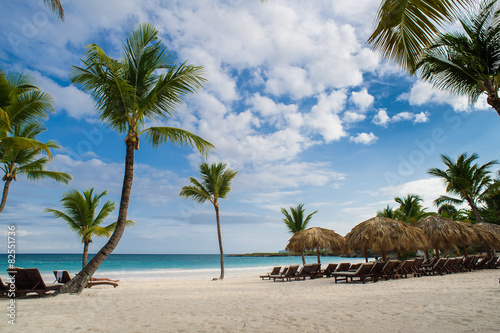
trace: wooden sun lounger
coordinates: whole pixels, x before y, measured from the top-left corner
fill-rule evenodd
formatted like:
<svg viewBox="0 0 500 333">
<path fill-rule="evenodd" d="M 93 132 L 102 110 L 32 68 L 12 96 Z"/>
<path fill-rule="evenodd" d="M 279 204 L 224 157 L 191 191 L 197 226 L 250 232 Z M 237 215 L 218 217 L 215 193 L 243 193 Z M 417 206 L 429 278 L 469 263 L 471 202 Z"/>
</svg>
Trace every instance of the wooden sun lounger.
<svg viewBox="0 0 500 333">
<path fill-rule="evenodd" d="M 0 296 L 2 296 L 8 294 L 9 288 L 9 284 L 4 284 L 0 276 Z"/>
<path fill-rule="evenodd" d="M 432 267 L 428 268 L 427 267 L 426 273 L 429 274 L 438 274 L 443 275 L 445 272 L 445 265 L 448 261 L 450 259 L 444 258 L 440 258 Z"/>
<path fill-rule="evenodd" d="M 382 261 L 378 261 L 373 264 L 372 268 L 369 273 L 370 274 L 370 278 L 375 282 L 377 282 L 380 277 L 381 277 L 383 269 L 386 263 Z"/>
<path fill-rule="evenodd" d="M 424 260 L 425 259 L 420 257 L 415 259 L 415 262 L 412 268 L 414 275 L 415 276 L 420 277 L 422 274 L 422 265 Z"/>
<path fill-rule="evenodd" d="M 276 275 L 280 274 L 281 268 L 283 267 L 279 266 L 275 266 L 271 272 L 266 274 L 267 275 L 262 275 L 259 277 L 263 280 L 268 279 L 270 280 L 271 279 L 270 276 L 272 275 Z"/>
<path fill-rule="evenodd" d="M 68 271 L 64 270 L 60 271 L 53 271 L 54 274 L 56 278 L 56 282 L 64 284 L 70 281 L 71 277 Z M 111 285 L 115 288 L 119 285 L 117 282 L 109 281 L 88 281 L 86 287 L 86 288 L 90 288 L 94 286 L 101 285 Z"/>
<path fill-rule="evenodd" d="M 381 277 L 383 277 L 385 280 L 392 279 L 396 278 L 397 268 L 399 266 L 400 262 L 397 260 L 390 260 L 385 263 L 385 264 L 382 270 Z"/>
<path fill-rule="evenodd" d="M 344 272 L 335 272 L 331 274 L 335 277 L 335 283 L 336 283 L 340 280 L 345 280 L 347 284 L 349 280 L 354 283 L 354 278 L 359 278 L 360 281 L 364 284 L 366 279 L 372 276 L 369 272 L 372 268 L 374 264 L 372 263 L 364 263 L 359 266 L 359 268 L 354 272 L 350 271 Z"/>
<path fill-rule="evenodd" d="M 338 265 L 339 264 L 334 263 L 330 263 L 325 269 L 325 270 L 322 271 L 322 275 L 326 277 L 330 277 L 332 272 L 334 272 Z"/>
<path fill-rule="evenodd" d="M 350 266 L 352 265 L 349 263 L 340 263 L 335 270 L 336 272 L 343 271 L 348 271 Z"/>
<path fill-rule="evenodd" d="M 406 279 L 408 276 L 408 274 L 412 274 L 413 276 L 414 270 L 413 272 L 413 267 L 415 263 L 415 260 L 405 260 L 401 266 L 399 268 L 397 276 L 399 277 L 403 277 L 403 274 Z"/>
<path fill-rule="evenodd" d="M 56 291 L 61 288 L 62 284 L 45 284 L 45 283 L 38 269 L 33 268 L 24 269 L 20 268 L 7 269 L 9 274 L 13 277 L 15 288 L 15 292 L 16 296 L 20 296 L 25 295 L 29 293 L 36 293 L 40 297 L 44 295 L 50 291 Z"/>
<path fill-rule="evenodd" d="M 291 265 L 286 269 L 285 268 L 284 272 L 277 275 L 272 275 L 269 277 L 273 279 L 273 281 L 279 280 L 284 281 L 286 280 L 289 281 L 296 278 L 296 274 L 299 267 L 299 265 Z"/>
</svg>

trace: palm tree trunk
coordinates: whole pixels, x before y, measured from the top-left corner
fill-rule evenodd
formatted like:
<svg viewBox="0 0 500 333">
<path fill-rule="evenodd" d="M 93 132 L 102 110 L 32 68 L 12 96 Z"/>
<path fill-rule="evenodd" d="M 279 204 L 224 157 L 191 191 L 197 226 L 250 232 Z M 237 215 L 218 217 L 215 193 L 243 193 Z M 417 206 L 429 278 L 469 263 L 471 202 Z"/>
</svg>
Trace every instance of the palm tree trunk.
<svg viewBox="0 0 500 333">
<path fill-rule="evenodd" d="M 471 198 L 466 198 L 466 200 L 471 208 L 473 212 L 476 219 L 477 223 L 481 223 L 484 222 L 482 218 L 479 213 L 479 211 L 477 207 Z"/>
<path fill-rule="evenodd" d="M 7 178 L 5 182 L 4 187 L 2 199 L 0 206 L 0 213 L 2 212 L 6 204 L 9 188 L 12 181 L 12 179 L 11 178 Z"/>
<path fill-rule="evenodd" d="M 118 218 L 116 227 L 112 235 L 106 244 L 78 274 L 60 289 L 60 293 L 81 293 L 87 284 L 88 281 L 106 258 L 116 248 L 122 236 L 125 229 L 128 209 L 132 187 L 133 180 L 134 158 L 135 151 L 134 148 L 134 142 L 126 141 L 127 148 L 126 153 L 124 178 Z"/>
<path fill-rule="evenodd" d="M 82 262 L 82 269 L 86 267 L 88 255 L 89 243 L 88 241 L 84 241 L 84 246 Z"/>
<path fill-rule="evenodd" d="M 219 279 L 222 280 L 224 279 L 224 257 L 222 241 L 221 228 L 220 222 L 219 207 L 218 203 L 213 204 L 215 207 L 217 224 L 217 228 L 219 245 L 220 250 L 221 262 L 221 273 Z"/>
<path fill-rule="evenodd" d="M 490 94 L 488 94 L 487 101 L 487 103 L 494 108 L 498 115 L 500 116 L 500 100 L 498 97 L 496 92 Z"/>
</svg>

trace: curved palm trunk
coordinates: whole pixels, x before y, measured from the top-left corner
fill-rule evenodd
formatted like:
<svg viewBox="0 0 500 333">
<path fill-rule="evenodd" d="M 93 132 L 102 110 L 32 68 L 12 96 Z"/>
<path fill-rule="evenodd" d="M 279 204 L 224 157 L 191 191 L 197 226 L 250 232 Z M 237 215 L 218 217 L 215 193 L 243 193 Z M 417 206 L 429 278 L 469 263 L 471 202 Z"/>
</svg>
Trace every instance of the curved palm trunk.
<svg viewBox="0 0 500 333">
<path fill-rule="evenodd" d="M 60 293 L 81 293 L 90 278 L 107 257 L 117 246 L 122 236 L 125 229 L 128 209 L 132 186 L 133 180 L 134 156 L 135 152 L 134 147 L 134 143 L 126 141 L 127 147 L 125 163 L 125 169 L 120 206 L 116 228 L 108 241 L 104 246 L 80 272 L 69 282 L 60 289 Z"/>
<path fill-rule="evenodd" d="M 11 181 L 12 183 L 12 178 L 7 178 L 5 182 L 4 187 L 2 199 L 0 206 L 0 213 L 2 212 L 6 204 L 8 194 L 10 185 Z"/>
<path fill-rule="evenodd" d="M 84 246 L 82 262 L 82 269 L 85 268 L 86 264 L 87 264 L 88 252 L 90 242 L 86 241 L 84 241 Z"/>
<path fill-rule="evenodd" d="M 220 222 L 219 207 L 218 203 L 215 203 L 214 205 L 216 213 L 217 227 L 219 246 L 220 250 L 221 262 L 221 273 L 219 279 L 223 281 L 224 275 L 224 256 L 222 242 L 221 227 Z"/>
<path fill-rule="evenodd" d="M 471 208 L 473 212 L 476 219 L 477 223 L 481 223 L 484 222 L 482 218 L 479 213 L 479 211 L 477 207 L 471 198 L 466 198 L 466 200 Z"/>
<path fill-rule="evenodd" d="M 500 116 L 500 100 L 495 91 L 495 93 L 488 94 L 487 101 L 488 104 L 493 107 L 499 116 Z"/>
</svg>

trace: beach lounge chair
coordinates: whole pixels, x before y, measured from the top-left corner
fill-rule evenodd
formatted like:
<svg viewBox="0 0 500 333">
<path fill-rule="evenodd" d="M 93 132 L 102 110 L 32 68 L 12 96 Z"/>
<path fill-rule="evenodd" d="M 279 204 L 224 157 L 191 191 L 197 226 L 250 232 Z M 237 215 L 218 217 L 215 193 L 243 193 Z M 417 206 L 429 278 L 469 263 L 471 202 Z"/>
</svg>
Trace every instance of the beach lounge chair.
<svg viewBox="0 0 500 333">
<path fill-rule="evenodd" d="M 413 267 L 415 263 L 415 260 L 405 260 L 401 266 L 399 268 L 398 273 L 398 277 L 402 277 L 404 275 L 405 278 L 409 277 L 408 276 L 408 274 L 412 274 L 413 276 L 414 270 L 413 272 Z"/>
<path fill-rule="evenodd" d="M 45 283 L 38 269 L 34 268 L 29 268 L 25 269 L 19 268 L 13 268 L 7 270 L 9 274 L 13 277 L 15 288 L 15 292 L 16 296 L 20 296 L 25 295 L 29 293 L 36 293 L 40 297 L 44 295 L 50 291 L 56 291 L 61 288 L 62 284 L 45 284 Z"/>
<path fill-rule="evenodd" d="M 496 263 L 498 259 L 498 256 L 493 256 L 485 265 L 484 267 L 487 268 L 492 269 L 496 268 Z"/>
<path fill-rule="evenodd" d="M 462 271 L 469 271 L 472 269 L 470 268 L 472 260 L 476 259 L 475 258 L 474 256 L 469 256 L 465 258 L 462 264 Z"/>
<path fill-rule="evenodd" d="M 376 283 L 382 274 L 382 271 L 385 265 L 385 262 L 381 261 L 379 261 L 374 263 L 372 268 L 369 273 L 370 274 L 370 278 L 373 279 L 374 283 L 375 281 Z"/>
<path fill-rule="evenodd" d="M 350 266 L 352 265 L 349 263 L 340 263 L 337 267 L 335 271 L 348 271 Z"/>
<path fill-rule="evenodd" d="M 445 272 L 445 264 L 447 263 L 449 259 L 445 258 L 440 258 L 433 266 L 426 269 L 426 274 L 438 274 L 443 275 Z"/>
<path fill-rule="evenodd" d="M 269 277 L 273 279 L 273 281 L 279 280 L 284 281 L 286 280 L 289 281 L 296 278 L 298 267 L 299 269 L 299 265 L 290 265 L 284 272 L 277 275 L 272 275 Z"/>
<path fill-rule="evenodd" d="M 266 274 L 267 275 L 262 275 L 259 277 L 263 280 L 268 279 L 270 280 L 270 276 L 272 275 L 276 275 L 280 274 L 281 268 L 283 267 L 279 266 L 275 266 L 271 272 Z"/>
<path fill-rule="evenodd" d="M 424 261 L 424 258 L 419 257 L 415 259 L 415 262 L 412 268 L 414 275 L 415 276 L 420 277 L 422 274 L 422 265 Z"/>
<path fill-rule="evenodd" d="M 489 258 L 487 257 L 483 257 L 479 259 L 478 260 L 474 268 L 475 269 L 483 269 L 486 264 L 489 260 Z"/>
<path fill-rule="evenodd" d="M 322 275 L 326 277 L 330 277 L 332 272 L 337 268 L 338 264 L 334 263 L 329 263 L 326 268 L 322 271 Z"/>
<path fill-rule="evenodd" d="M 397 260 L 390 260 L 385 263 L 385 264 L 382 270 L 380 277 L 384 278 L 385 280 L 392 279 L 396 278 L 397 268 L 399 266 L 400 262 Z"/>
<path fill-rule="evenodd" d="M 354 263 L 356 264 L 351 264 L 349 267 L 348 271 L 357 271 L 357 269 L 363 264 L 361 263 Z"/>
<path fill-rule="evenodd" d="M 64 270 L 58 270 L 53 272 L 56 278 L 56 282 L 64 284 L 70 281 L 71 277 L 68 271 Z M 86 287 L 86 288 L 90 288 L 94 286 L 101 285 L 111 285 L 115 288 L 119 285 L 117 282 L 109 281 L 88 281 Z"/>
<path fill-rule="evenodd" d="M 336 272 L 332 273 L 332 276 L 335 277 L 335 283 L 336 283 L 341 280 L 345 280 L 347 284 L 349 280 L 354 283 L 354 279 L 357 278 L 364 284 L 366 279 L 370 277 L 371 276 L 369 272 L 372 268 L 374 264 L 372 263 L 364 263 L 359 266 L 359 268 L 354 272 L 350 271 L 340 272 Z"/>
<path fill-rule="evenodd" d="M 0 296 L 6 295 L 7 294 L 9 290 L 9 286 L 8 284 L 4 284 L 0 276 Z"/>
</svg>

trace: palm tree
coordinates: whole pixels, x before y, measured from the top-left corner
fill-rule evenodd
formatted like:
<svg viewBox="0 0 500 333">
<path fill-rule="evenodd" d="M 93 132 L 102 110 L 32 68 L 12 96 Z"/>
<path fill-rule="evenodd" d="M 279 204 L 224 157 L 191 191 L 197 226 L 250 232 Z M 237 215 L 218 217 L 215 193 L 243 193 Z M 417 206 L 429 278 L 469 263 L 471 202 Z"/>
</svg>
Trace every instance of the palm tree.
<svg viewBox="0 0 500 333">
<path fill-rule="evenodd" d="M 99 194 L 94 194 L 94 188 L 87 189 L 81 193 L 75 188 L 64 193 L 61 201 L 64 208 L 65 212 L 53 209 L 46 209 L 45 213 L 51 213 L 57 218 L 63 219 L 72 231 L 73 230 L 80 237 L 84 246 L 82 263 L 82 267 L 86 267 L 89 245 L 92 241 L 92 236 L 105 237 L 109 237 L 116 226 L 116 222 L 104 227 L 101 226 L 106 218 L 115 210 L 115 203 L 109 200 L 104 203 L 98 213 L 97 211 L 102 197 L 108 194 L 106 190 Z M 130 220 L 126 222 L 128 226 L 136 223 Z"/>
<path fill-rule="evenodd" d="M 25 176 L 29 180 L 52 179 L 60 183 L 67 184 L 73 178 L 69 174 L 62 172 L 48 171 L 43 169 L 49 161 L 49 157 L 43 157 L 40 155 L 41 149 L 37 148 L 26 149 L 14 146 L 2 151 L 0 161 L 1 169 L 5 173 L 2 179 L 5 183 L 2 198 L 0 205 L 0 213 L 2 212 L 6 204 L 8 194 L 10 185 L 13 180 L 17 180 L 17 176 Z M 14 137 L 25 138 L 35 141 L 38 134 L 46 130 L 35 123 L 21 127 L 14 127 Z M 60 147 L 52 141 L 49 141 L 43 145 L 49 148 L 56 149 Z"/>
<path fill-rule="evenodd" d="M 473 212 L 478 223 L 483 221 L 478 209 L 478 204 L 485 201 L 489 193 L 499 186 L 498 183 L 494 183 L 490 175 L 489 167 L 499 163 L 495 160 L 491 161 L 483 165 L 471 164 L 480 157 L 474 153 L 469 157 L 466 152 L 458 157 L 456 161 L 445 155 L 441 155 L 443 163 L 447 166 L 447 170 L 441 170 L 437 168 L 433 168 L 428 171 L 429 174 L 440 178 L 446 183 L 446 192 L 458 196 L 458 198 L 447 196 L 441 196 L 433 202 L 437 205 L 444 203 L 457 204 L 467 203 Z"/>
<path fill-rule="evenodd" d="M 460 12 L 460 10 L 475 2 L 473 0 L 383 0 L 377 15 L 377 25 L 375 30 L 369 38 L 367 43 L 372 44 L 373 48 L 382 52 L 384 58 L 389 59 L 394 61 L 404 69 L 413 75 L 421 57 L 422 53 L 434 40 L 443 24 L 451 22 Z"/>
<path fill-rule="evenodd" d="M 456 32 L 441 34 L 425 53 L 424 57 L 418 66 L 421 70 L 422 78 L 428 81 L 438 88 L 455 94 L 468 96 L 470 104 L 474 104 L 484 92 L 487 96 L 487 102 L 500 115 L 500 100 L 498 93 L 500 86 L 500 25 L 498 21 L 499 9 L 495 6 L 496 0 L 482 2 L 478 13 L 470 13 L 459 20 L 465 33 Z"/>
<path fill-rule="evenodd" d="M 42 149 L 51 157 L 50 149 L 42 143 L 27 137 L 17 137 L 13 135 L 14 128 L 23 126 L 32 123 L 41 124 L 42 120 L 48 118 L 49 113 L 54 111 L 52 105 L 53 98 L 49 95 L 41 91 L 34 83 L 34 78 L 28 74 L 20 73 L 6 73 L 0 67 L 0 158 L 11 149 L 30 149 L 35 148 Z"/>
<path fill-rule="evenodd" d="M 310 214 L 304 218 L 305 209 L 303 208 L 304 204 L 299 204 L 295 207 L 289 207 L 290 211 L 289 213 L 285 208 L 281 208 L 281 211 L 284 216 L 283 221 L 289 230 L 289 232 L 294 234 L 298 232 L 306 229 L 307 225 L 311 219 L 314 214 L 317 213 L 317 210 Z M 305 263 L 305 258 L 302 252 L 302 259 L 304 265 Z"/>
<path fill-rule="evenodd" d="M 213 204 L 216 215 L 217 229 L 221 260 L 221 273 L 219 278 L 221 281 L 224 277 L 224 259 L 220 221 L 219 204 L 219 199 L 226 199 L 227 195 L 230 191 L 231 182 L 238 172 L 227 168 L 226 170 L 227 165 L 224 163 L 213 164 L 209 166 L 206 162 L 202 162 L 199 169 L 201 176 L 201 180 L 199 181 L 191 176 L 189 179 L 192 185 L 182 187 L 182 188 L 179 194 L 181 197 L 190 198 L 199 203 L 203 203 L 209 201 Z"/>
<path fill-rule="evenodd" d="M 51 8 L 54 13 L 63 21 L 64 21 L 64 10 L 63 8 L 60 0 L 44 0 L 44 3 Z"/>
<path fill-rule="evenodd" d="M 79 274 L 63 287 L 62 292 L 80 293 L 89 279 L 105 259 L 116 247 L 124 232 L 132 187 L 135 150 L 139 150 L 139 138 L 143 133 L 154 148 L 169 142 L 173 144 L 194 146 L 202 153 L 206 153 L 213 146 L 202 138 L 182 129 L 170 127 L 146 127 L 148 121 L 161 120 L 173 115 L 178 105 L 182 103 L 182 97 L 199 89 L 205 80 L 202 76 L 203 67 L 183 64 L 176 66 L 174 56 L 163 46 L 158 38 L 158 31 L 151 24 L 143 24 L 130 34 L 123 46 L 122 60 L 111 59 L 99 46 L 94 44 L 88 45 L 86 56 L 82 59 L 83 67 L 74 66 L 70 75 L 71 81 L 85 91 L 91 93 L 102 121 L 121 134 L 125 134 L 126 153 L 124 179 L 116 228 L 106 245 L 100 250 Z"/>
<path fill-rule="evenodd" d="M 425 217 L 429 215 L 429 213 L 425 212 L 425 208 L 422 207 L 421 203 L 423 200 L 420 196 L 413 194 L 409 194 L 405 197 L 395 197 L 394 200 L 401 205 L 396 211 L 395 214 L 396 219 L 407 223 L 412 224 Z"/>
<path fill-rule="evenodd" d="M 381 217 L 385 217 L 393 219 L 396 219 L 396 213 L 392 207 L 388 207 L 390 206 L 388 204 L 383 210 L 379 211 L 377 211 L 377 215 L 375 216 Z"/>
</svg>

